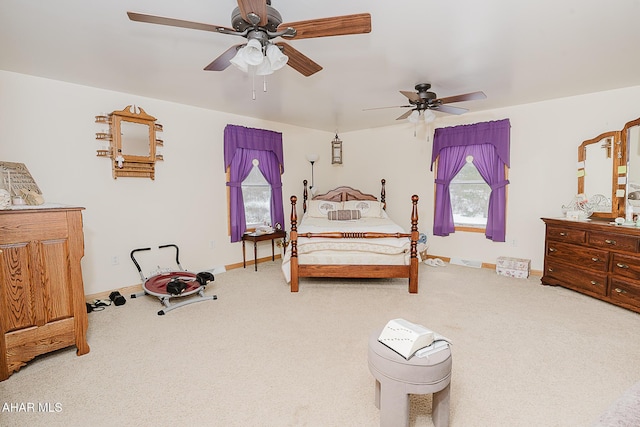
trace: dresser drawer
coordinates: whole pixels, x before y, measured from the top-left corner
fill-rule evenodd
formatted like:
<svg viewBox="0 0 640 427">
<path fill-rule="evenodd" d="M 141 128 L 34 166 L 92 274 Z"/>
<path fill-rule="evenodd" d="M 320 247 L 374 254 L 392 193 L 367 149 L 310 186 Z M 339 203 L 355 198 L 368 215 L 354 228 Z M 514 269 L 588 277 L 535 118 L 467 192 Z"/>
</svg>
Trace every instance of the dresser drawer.
<svg viewBox="0 0 640 427">
<path fill-rule="evenodd" d="M 548 260 L 558 260 L 574 266 L 602 272 L 608 272 L 608 266 L 609 252 L 604 250 L 590 248 L 559 242 L 549 241 L 546 245 L 546 255 Z"/>
<path fill-rule="evenodd" d="M 627 236 L 619 234 L 588 232 L 587 241 L 589 245 L 597 247 L 632 252 L 637 252 L 638 246 L 638 238 L 631 236 Z"/>
<path fill-rule="evenodd" d="M 566 264 L 548 258 L 545 264 L 545 282 L 551 284 L 555 284 L 595 296 L 605 296 L 607 287 L 607 276 L 606 272 L 598 272 L 586 271 L 574 265 Z"/>
<path fill-rule="evenodd" d="M 614 276 L 621 276 L 637 280 L 640 280 L 640 257 L 636 257 L 614 253 L 612 255 L 612 266 L 611 270 Z"/>
<path fill-rule="evenodd" d="M 612 279 L 609 294 L 609 299 L 614 303 L 625 307 L 640 313 L 640 285 L 614 278 Z"/>
<path fill-rule="evenodd" d="M 567 229 L 567 228 L 552 226 L 548 226 L 546 232 L 546 236 L 548 240 L 562 241 L 572 243 L 586 243 L 586 232 L 583 230 Z"/>
</svg>

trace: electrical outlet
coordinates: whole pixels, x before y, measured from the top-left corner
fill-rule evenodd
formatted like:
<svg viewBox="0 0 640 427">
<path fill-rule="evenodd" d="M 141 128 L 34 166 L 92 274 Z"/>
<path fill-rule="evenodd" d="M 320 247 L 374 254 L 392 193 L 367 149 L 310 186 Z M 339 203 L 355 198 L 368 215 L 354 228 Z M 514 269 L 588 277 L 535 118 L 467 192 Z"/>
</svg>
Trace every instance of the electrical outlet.
<svg viewBox="0 0 640 427">
<path fill-rule="evenodd" d="M 215 240 L 211 240 L 210 243 L 210 249 L 214 249 L 216 245 L 215 244 Z"/>
<path fill-rule="evenodd" d="M 117 256 L 112 256 L 111 260 L 111 264 L 114 265 L 118 265 L 119 263 L 119 257 Z"/>
</svg>

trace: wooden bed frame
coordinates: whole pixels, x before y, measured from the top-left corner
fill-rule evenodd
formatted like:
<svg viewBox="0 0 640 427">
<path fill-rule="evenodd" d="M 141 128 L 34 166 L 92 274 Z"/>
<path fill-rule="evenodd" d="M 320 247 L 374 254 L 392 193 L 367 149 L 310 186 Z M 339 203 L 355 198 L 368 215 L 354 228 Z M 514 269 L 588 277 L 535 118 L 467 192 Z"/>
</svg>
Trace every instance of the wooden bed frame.
<svg viewBox="0 0 640 427">
<path fill-rule="evenodd" d="M 348 232 L 298 233 L 297 228 L 298 219 L 296 210 L 297 196 L 291 196 L 291 222 L 290 243 L 291 256 L 290 260 L 291 270 L 291 292 L 299 292 L 299 279 L 303 277 L 369 278 L 408 278 L 409 282 L 408 289 L 409 293 L 418 293 L 418 269 L 417 242 L 419 238 L 417 205 L 419 197 L 413 194 L 412 198 L 411 233 Z M 314 237 L 331 238 L 407 238 L 411 239 L 410 260 L 410 265 L 336 265 L 314 264 L 299 264 L 297 248 L 297 237 L 314 238 Z M 341 186 L 320 195 L 314 196 L 313 200 L 345 201 L 350 200 L 379 200 L 374 196 L 346 186 Z M 380 201 L 386 210 L 385 193 L 385 180 L 381 179 L 382 184 Z M 308 196 L 306 179 L 304 181 L 303 209 L 306 213 L 306 204 Z"/>
</svg>

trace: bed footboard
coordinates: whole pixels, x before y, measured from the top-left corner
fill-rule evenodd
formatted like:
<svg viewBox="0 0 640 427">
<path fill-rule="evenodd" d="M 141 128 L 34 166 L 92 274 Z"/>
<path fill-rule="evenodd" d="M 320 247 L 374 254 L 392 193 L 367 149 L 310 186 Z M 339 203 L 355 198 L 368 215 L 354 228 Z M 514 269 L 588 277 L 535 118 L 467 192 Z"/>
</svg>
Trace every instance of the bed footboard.
<svg viewBox="0 0 640 427">
<path fill-rule="evenodd" d="M 407 233 L 352 232 L 298 233 L 297 226 L 298 221 L 296 208 L 297 196 L 291 196 L 291 223 L 290 242 L 291 292 L 299 292 L 299 278 L 304 277 L 367 278 L 407 278 L 409 282 L 408 291 L 412 293 L 418 293 L 418 261 L 417 244 L 419 237 L 417 204 L 419 199 L 417 195 L 412 195 L 411 232 Z M 335 265 L 313 264 L 299 264 L 297 245 L 298 237 L 313 238 L 328 238 L 345 239 L 362 238 L 366 239 L 373 238 L 410 238 L 410 265 Z"/>
</svg>

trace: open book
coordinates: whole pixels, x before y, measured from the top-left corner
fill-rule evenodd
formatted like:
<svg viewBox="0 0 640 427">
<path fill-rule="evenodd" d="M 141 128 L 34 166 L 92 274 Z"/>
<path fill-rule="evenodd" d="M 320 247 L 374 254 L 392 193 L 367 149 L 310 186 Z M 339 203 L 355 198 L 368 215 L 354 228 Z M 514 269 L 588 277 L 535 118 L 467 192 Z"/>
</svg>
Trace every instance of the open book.
<svg viewBox="0 0 640 427">
<path fill-rule="evenodd" d="M 417 325 L 400 318 L 389 321 L 384 328 L 378 339 L 382 343 L 399 354 L 407 360 L 413 356 L 415 352 L 434 343 L 435 336 L 434 332 L 420 325 Z"/>
</svg>

